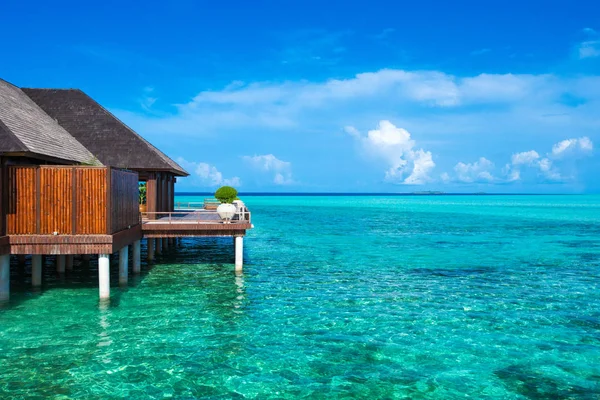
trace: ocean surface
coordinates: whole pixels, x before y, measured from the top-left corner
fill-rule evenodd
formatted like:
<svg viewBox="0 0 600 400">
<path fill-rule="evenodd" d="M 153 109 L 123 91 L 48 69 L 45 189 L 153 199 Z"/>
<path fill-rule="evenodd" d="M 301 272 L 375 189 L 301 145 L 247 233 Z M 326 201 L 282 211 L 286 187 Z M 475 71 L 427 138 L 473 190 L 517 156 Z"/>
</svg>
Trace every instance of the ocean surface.
<svg viewBox="0 0 600 400">
<path fill-rule="evenodd" d="M 118 288 L 116 257 L 112 268 L 112 298 L 109 304 L 98 302 L 97 264 L 78 266 L 64 277 L 58 276 L 49 259 L 44 271 L 44 286 L 39 292 L 30 290 L 30 265 L 12 268 L 12 301 L 0 309 L 0 398 L 215 398 L 289 398 L 448 399 L 464 397 L 510 399 L 545 398 L 600 399 L 600 196 L 304 196 L 266 197 L 250 196 L 243 198 L 251 210 L 255 227 L 245 238 L 245 269 L 243 275 L 234 275 L 232 239 L 187 239 L 149 265 L 144 259 L 141 276 L 130 275 L 129 287 Z M 179 196 L 177 201 L 201 201 L 203 197 Z"/>
</svg>

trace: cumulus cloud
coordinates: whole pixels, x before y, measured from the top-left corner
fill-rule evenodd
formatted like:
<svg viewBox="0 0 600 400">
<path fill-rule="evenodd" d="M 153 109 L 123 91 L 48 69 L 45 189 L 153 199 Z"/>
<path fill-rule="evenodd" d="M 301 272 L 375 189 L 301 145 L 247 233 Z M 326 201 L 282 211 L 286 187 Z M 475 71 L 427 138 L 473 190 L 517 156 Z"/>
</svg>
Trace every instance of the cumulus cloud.
<svg viewBox="0 0 600 400">
<path fill-rule="evenodd" d="M 519 165 L 530 165 L 534 163 L 540 158 L 539 154 L 536 151 L 532 150 L 530 151 L 517 153 L 512 155 L 512 165 L 516 166 Z"/>
<path fill-rule="evenodd" d="M 344 130 L 358 142 L 361 148 L 367 155 L 385 162 L 389 167 L 385 173 L 385 180 L 392 183 L 418 185 L 426 183 L 432 180 L 429 174 L 435 166 L 431 152 L 420 149 L 415 149 L 416 144 L 407 130 L 397 127 L 389 121 L 383 120 L 378 123 L 377 129 L 371 130 L 364 137 L 356 128 L 349 126 Z"/>
<path fill-rule="evenodd" d="M 534 150 L 512 154 L 511 163 L 505 167 L 505 172 L 507 175 L 506 182 L 514 182 L 522 179 L 522 167 L 527 167 L 537 171 L 545 180 L 558 181 L 562 179 L 559 172 L 553 167 L 552 161 L 547 158 L 541 158 L 538 152 Z"/>
<path fill-rule="evenodd" d="M 567 139 L 560 142 L 554 145 L 552 149 L 552 155 L 558 158 L 562 157 L 567 154 L 571 154 L 575 152 L 590 153 L 593 149 L 593 144 L 591 140 L 587 137 L 577 138 Z"/>
<path fill-rule="evenodd" d="M 222 173 L 214 166 L 203 162 L 196 162 L 188 161 L 181 157 L 176 160 L 183 167 L 190 172 L 192 183 L 196 186 L 204 186 L 213 187 L 226 185 L 231 186 L 241 186 L 241 182 L 240 177 L 224 178 Z"/>
<path fill-rule="evenodd" d="M 348 120 L 349 115 L 362 121 L 372 120 L 374 116 L 404 108 L 403 125 L 424 134 L 441 134 L 445 132 L 478 133 L 484 130 L 493 135 L 518 129 L 528 135 L 557 135 L 565 129 L 577 129 L 589 136 L 598 129 L 597 117 L 600 100 L 600 76 L 562 77 L 550 74 L 482 74 L 458 76 L 435 70 L 416 70 L 382 69 L 358 74 L 344 79 L 330 79 L 322 81 L 245 82 L 235 81 L 221 89 L 200 91 L 190 101 L 175 105 L 175 112 L 168 114 L 135 113 L 115 110 L 116 114 L 140 132 L 147 132 L 159 143 L 163 134 L 183 136 L 237 135 L 240 129 L 265 129 L 294 133 L 299 127 L 305 131 L 330 131 Z M 566 95 L 576 99 L 586 107 L 572 107 L 563 101 Z M 483 108 L 492 105 L 507 106 Z"/>
<path fill-rule="evenodd" d="M 492 173 L 494 165 L 491 161 L 483 157 L 473 163 L 466 163 L 460 162 L 454 167 L 455 177 L 447 173 L 443 173 L 440 178 L 443 182 L 448 183 L 453 181 L 464 183 L 508 183 L 530 179 L 545 182 L 563 182 L 574 179 L 576 177 L 561 174 L 560 167 L 566 159 L 579 155 L 589 155 L 593 149 L 593 142 L 587 137 L 566 139 L 555 144 L 550 152 L 544 157 L 534 150 L 515 153 L 511 156 L 510 162 L 506 164 L 502 170 L 502 174 L 496 177 Z"/>
<path fill-rule="evenodd" d="M 546 157 L 542 157 L 534 150 L 513 154 L 511 164 L 507 164 L 505 170 L 507 174 L 507 181 L 511 182 L 521 179 L 521 167 L 525 166 L 537 171 L 542 178 L 548 181 L 560 182 L 574 178 L 562 175 L 556 163 L 566 158 L 575 156 L 580 154 L 587 155 L 591 153 L 593 149 L 593 142 L 587 137 L 566 139 L 553 145 L 551 152 L 547 153 Z"/>
<path fill-rule="evenodd" d="M 292 164 L 289 162 L 281 160 L 272 154 L 265 155 L 243 156 L 242 159 L 256 169 L 266 172 L 270 172 L 274 174 L 273 179 L 273 183 L 280 185 L 289 185 L 295 183 L 292 174 Z"/>
<path fill-rule="evenodd" d="M 189 136 L 184 138 L 189 144 L 193 138 L 202 137 L 209 143 L 229 137 L 239 139 L 250 134 L 259 138 L 276 133 L 284 141 L 304 140 L 323 141 L 323 148 L 335 146 L 338 139 L 332 132 L 339 132 L 339 127 L 352 122 L 346 131 L 366 153 L 369 146 L 386 165 L 386 180 L 396 182 L 423 182 L 435 174 L 438 181 L 443 179 L 432 165 L 449 165 L 447 177 L 450 182 L 458 182 L 458 172 L 452 168 L 460 161 L 467 167 L 479 158 L 461 158 L 462 149 L 478 147 L 483 155 L 496 162 L 497 170 L 489 170 L 494 183 L 538 178 L 557 180 L 557 176 L 572 177 L 578 171 L 566 164 L 575 162 L 571 155 L 581 156 L 589 153 L 600 131 L 600 74 L 484 74 L 454 75 L 443 71 L 421 70 L 380 69 L 361 73 L 340 79 L 280 81 L 233 82 L 225 87 L 193 92 L 197 95 L 176 106 L 170 114 L 117 114 L 159 146 L 174 137 Z M 417 146 L 411 137 L 406 143 L 410 148 L 388 143 L 377 146 L 367 132 L 370 123 L 385 118 L 390 119 L 411 133 L 419 133 Z M 514 165 L 511 155 L 517 149 L 509 148 L 512 139 L 518 135 L 521 143 L 535 143 L 543 138 L 551 138 L 561 149 L 564 132 L 578 132 L 576 144 L 569 143 L 566 150 L 541 149 L 533 145 L 528 156 L 516 153 Z M 279 183 L 289 182 L 286 173 L 273 171 L 267 177 Z M 384 148 L 400 149 L 400 157 L 389 154 Z M 505 152 L 504 159 L 488 157 L 493 153 Z M 165 105 L 159 101 L 152 108 Z M 252 148 L 244 154 L 255 154 Z M 482 176 L 473 179 L 485 182 Z M 588 137 L 588 144 L 580 137 Z"/>
<path fill-rule="evenodd" d="M 456 175 L 456 179 L 460 182 L 466 183 L 483 182 L 489 183 L 495 181 L 491 171 L 495 165 L 492 162 L 482 156 L 478 161 L 471 163 L 467 163 L 459 162 L 454 168 Z M 448 175 L 446 179 L 450 179 Z"/>
</svg>

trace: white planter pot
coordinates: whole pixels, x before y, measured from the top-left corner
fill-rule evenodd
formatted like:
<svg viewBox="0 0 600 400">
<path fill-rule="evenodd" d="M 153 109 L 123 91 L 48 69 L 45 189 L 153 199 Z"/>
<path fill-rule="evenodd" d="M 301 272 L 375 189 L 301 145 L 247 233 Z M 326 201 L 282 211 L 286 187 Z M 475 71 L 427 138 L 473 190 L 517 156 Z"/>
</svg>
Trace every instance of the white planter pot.
<svg viewBox="0 0 600 400">
<path fill-rule="evenodd" d="M 217 212 L 221 218 L 222 219 L 226 222 L 228 222 L 235 216 L 236 212 L 236 206 L 232 204 L 220 204 L 217 208 Z"/>
</svg>

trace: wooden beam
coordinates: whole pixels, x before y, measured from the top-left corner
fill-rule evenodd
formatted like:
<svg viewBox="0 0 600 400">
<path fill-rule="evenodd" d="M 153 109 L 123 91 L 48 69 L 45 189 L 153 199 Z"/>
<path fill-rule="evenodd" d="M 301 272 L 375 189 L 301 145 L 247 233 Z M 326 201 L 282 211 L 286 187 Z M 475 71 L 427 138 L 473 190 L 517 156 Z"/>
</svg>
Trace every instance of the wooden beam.
<svg viewBox="0 0 600 400">
<path fill-rule="evenodd" d="M 157 195 L 157 178 L 156 173 L 149 173 L 147 180 L 147 202 L 146 204 L 147 208 L 147 212 L 151 213 L 158 212 Z M 149 214 L 149 219 L 155 219 L 155 216 L 153 214 Z"/>
<path fill-rule="evenodd" d="M 106 168 L 106 234 L 112 234 L 112 186 L 111 182 L 112 174 L 112 168 Z"/>
</svg>

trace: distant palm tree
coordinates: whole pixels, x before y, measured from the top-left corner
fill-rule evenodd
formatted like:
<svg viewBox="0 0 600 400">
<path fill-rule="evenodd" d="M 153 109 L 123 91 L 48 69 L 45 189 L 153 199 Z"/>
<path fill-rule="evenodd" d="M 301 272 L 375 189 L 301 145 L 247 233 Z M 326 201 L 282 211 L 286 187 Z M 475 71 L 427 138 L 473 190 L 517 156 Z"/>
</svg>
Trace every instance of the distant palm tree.
<svg viewBox="0 0 600 400">
<path fill-rule="evenodd" d="M 147 200 L 147 196 L 146 198 L 147 192 L 147 183 L 145 182 L 140 182 L 139 185 L 139 204 L 141 205 L 145 205 Z"/>
</svg>

